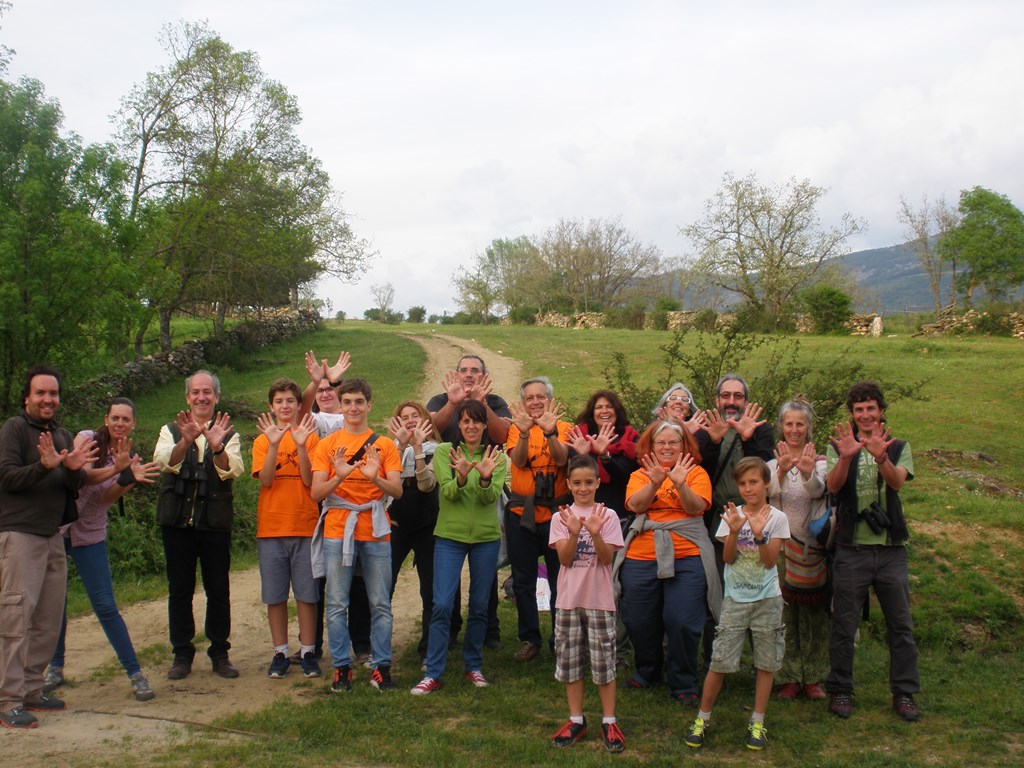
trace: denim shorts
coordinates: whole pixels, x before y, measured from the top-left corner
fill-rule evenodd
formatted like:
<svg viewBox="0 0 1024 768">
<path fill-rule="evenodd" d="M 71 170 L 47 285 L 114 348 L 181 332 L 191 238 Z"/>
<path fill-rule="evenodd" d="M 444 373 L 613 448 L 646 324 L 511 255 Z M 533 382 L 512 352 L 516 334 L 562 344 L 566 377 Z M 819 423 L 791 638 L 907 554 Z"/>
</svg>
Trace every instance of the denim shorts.
<svg viewBox="0 0 1024 768">
<path fill-rule="evenodd" d="M 311 537 L 272 537 L 257 539 L 258 554 L 261 579 L 261 598 L 263 603 L 270 605 L 282 603 L 288 600 L 290 586 L 297 601 L 308 603 L 317 603 L 319 598 L 318 586 L 312 575 L 310 545 Z"/>
<path fill-rule="evenodd" d="M 723 600 L 721 613 L 714 640 L 710 670 L 721 673 L 731 673 L 739 670 L 744 638 L 749 628 L 753 637 L 753 664 L 756 669 L 772 672 L 778 671 L 781 667 L 785 649 L 785 627 L 782 619 L 783 597 L 778 596 L 750 602 L 737 602 L 727 597 Z"/>
</svg>

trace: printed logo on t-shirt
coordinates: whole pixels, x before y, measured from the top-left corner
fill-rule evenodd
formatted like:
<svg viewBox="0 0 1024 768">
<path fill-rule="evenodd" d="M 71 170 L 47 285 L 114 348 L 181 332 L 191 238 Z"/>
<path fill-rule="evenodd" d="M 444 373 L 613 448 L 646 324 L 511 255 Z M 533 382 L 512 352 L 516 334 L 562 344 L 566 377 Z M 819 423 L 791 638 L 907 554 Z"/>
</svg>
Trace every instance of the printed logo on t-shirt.
<svg viewBox="0 0 1024 768">
<path fill-rule="evenodd" d="M 597 556 L 596 550 L 591 533 L 585 528 L 581 528 L 577 541 L 577 545 L 572 564 L 572 568 L 585 568 L 590 567 Z"/>
</svg>

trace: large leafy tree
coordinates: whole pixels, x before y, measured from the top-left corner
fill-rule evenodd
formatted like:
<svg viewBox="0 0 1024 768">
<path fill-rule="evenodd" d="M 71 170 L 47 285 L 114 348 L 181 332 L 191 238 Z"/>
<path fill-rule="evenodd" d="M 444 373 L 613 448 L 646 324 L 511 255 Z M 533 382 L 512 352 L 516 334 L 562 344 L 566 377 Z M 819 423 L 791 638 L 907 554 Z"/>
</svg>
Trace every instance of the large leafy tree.
<svg viewBox="0 0 1024 768">
<path fill-rule="evenodd" d="M 1024 214 L 1006 196 L 979 186 L 961 192 L 959 204 L 960 221 L 939 242 L 939 251 L 963 267 L 957 278 L 957 285 L 969 306 L 978 287 L 983 288 L 991 298 L 1001 299 L 1024 283 Z"/>
<path fill-rule="evenodd" d="M 32 363 L 48 361 L 73 374 L 79 374 L 104 350 L 104 342 L 131 311 L 130 286 L 134 278 L 130 261 L 124 258 L 122 221 L 124 169 L 108 148 L 97 146 L 82 147 L 75 135 L 61 135 L 62 114 L 58 103 L 46 97 L 40 82 L 24 78 L 16 84 L 0 81 L 0 410 L 7 414 L 18 407 L 18 376 Z"/>
<path fill-rule="evenodd" d="M 818 205 L 828 191 L 805 180 L 791 179 L 783 184 L 773 186 L 760 183 L 754 173 L 740 179 L 728 172 L 719 190 L 706 203 L 703 218 L 679 230 L 692 242 L 698 253 L 694 268 L 712 284 L 741 295 L 754 311 L 765 313 L 776 322 L 785 315 L 797 291 L 811 282 L 827 260 L 848 253 L 848 239 L 865 229 L 866 223 L 848 213 L 842 215 L 838 224 L 826 228 L 819 220 Z"/>
<path fill-rule="evenodd" d="M 545 308 L 549 295 L 549 271 L 536 245 L 526 235 L 515 238 L 499 238 L 492 241 L 482 254 L 478 254 L 471 268 L 459 268 L 453 279 L 457 292 L 456 300 L 463 309 L 472 316 L 478 317 L 484 322 L 503 311 L 510 313 L 519 308 Z"/>
<path fill-rule="evenodd" d="M 159 315 L 162 348 L 170 348 L 170 320 L 175 311 L 196 303 L 216 306 L 221 322 L 228 307 L 279 305 L 297 299 L 299 287 L 325 273 L 351 280 L 370 253 L 367 245 L 353 236 L 323 168 L 295 136 L 301 116 L 295 100 L 282 85 L 266 77 L 254 52 L 235 50 L 204 24 L 185 23 L 164 28 L 162 41 L 172 61 L 146 76 L 122 101 L 118 139 L 132 170 L 130 217 L 145 234 L 137 257 L 150 265 L 143 291 L 150 314 Z"/>
</svg>

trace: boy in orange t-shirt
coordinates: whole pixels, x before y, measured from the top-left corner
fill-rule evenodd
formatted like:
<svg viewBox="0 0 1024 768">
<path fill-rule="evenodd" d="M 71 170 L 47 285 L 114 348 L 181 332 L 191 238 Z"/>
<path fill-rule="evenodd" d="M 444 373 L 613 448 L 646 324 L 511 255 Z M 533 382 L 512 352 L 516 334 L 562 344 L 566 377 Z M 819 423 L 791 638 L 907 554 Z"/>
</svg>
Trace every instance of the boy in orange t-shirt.
<svg viewBox="0 0 1024 768">
<path fill-rule="evenodd" d="M 351 691 L 352 655 L 347 616 L 353 572 L 357 563 L 361 566 L 371 610 L 371 685 L 381 691 L 397 689 L 390 675 L 392 624 L 390 593 L 392 575 L 389 519 L 386 510 L 386 497 L 400 498 L 402 494 L 401 458 L 393 441 L 378 438 L 368 425 L 368 414 L 371 408 L 371 388 L 362 379 L 345 379 L 337 389 L 345 425 L 321 441 L 313 460 L 312 497 L 324 503 L 314 539 L 314 574 L 326 576 L 326 619 L 329 648 L 335 670 L 331 692 Z"/>
<path fill-rule="evenodd" d="M 268 676 L 277 679 L 285 677 L 289 667 L 287 602 L 290 586 L 296 600 L 299 625 L 300 661 L 305 677 L 318 677 L 322 674 L 314 652 L 314 641 L 318 587 L 312 575 L 310 545 L 318 514 L 317 506 L 310 493 L 312 474 L 310 455 L 319 443 L 314 421 L 308 414 L 300 420 L 299 415 L 301 392 L 297 384 L 289 379 L 278 379 L 270 387 L 268 398 L 271 412 L 258 416 L 257 425 L 261 432 L 253 444 L 253 476 L 261 480 L 257 512 L 257 540 L 261 580 L 262 601 L 267 605 L 274 655 L 268 669 Z"/>
</svg>

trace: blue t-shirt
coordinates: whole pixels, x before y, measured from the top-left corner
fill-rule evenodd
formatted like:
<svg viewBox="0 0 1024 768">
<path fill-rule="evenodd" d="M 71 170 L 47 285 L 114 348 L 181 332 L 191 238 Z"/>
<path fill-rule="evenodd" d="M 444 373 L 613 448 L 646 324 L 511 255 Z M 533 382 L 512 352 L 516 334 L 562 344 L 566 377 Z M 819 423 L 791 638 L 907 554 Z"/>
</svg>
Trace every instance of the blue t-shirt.
<svg viewBox="0 0 1024 768">
<path fill-rule="evenodd" d="M 781 595 L 777 567 L 768 568 L 763 564 L 749 523 L 745 522 L 737 535 L 737 557 L 733 563 L 726 563 L 724 573 L 724 596 L 738 602 L 752 602 Z M 789 521 L 785 514 L 775 507 L 771 507 L 771 514 L 762 534 L 767 539 L 786 539 L 790 537 Z M 724 541 L 730 533 L 728 524 L 722 519 L 715 537 Z M 743 506 L 738 510 L 743 513 Z"/>
</svg>

